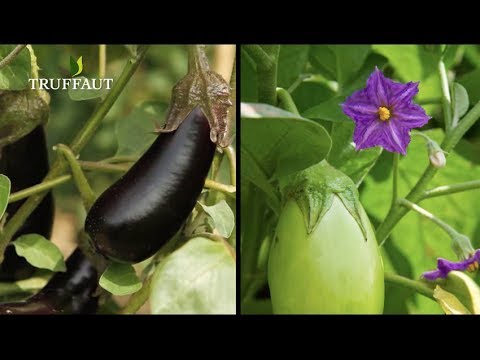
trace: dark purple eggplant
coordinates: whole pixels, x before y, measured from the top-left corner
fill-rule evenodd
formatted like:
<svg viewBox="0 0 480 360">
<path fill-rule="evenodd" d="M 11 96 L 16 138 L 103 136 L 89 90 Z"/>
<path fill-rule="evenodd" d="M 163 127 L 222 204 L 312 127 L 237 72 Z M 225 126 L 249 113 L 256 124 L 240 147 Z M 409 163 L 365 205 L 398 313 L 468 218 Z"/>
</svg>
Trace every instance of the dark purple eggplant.
<svg viewBox="0 0 480 360">
<path fill-rule="evenodd" d="M 39 183 L 43 180 L 49 169 L 48 154 L 43 126 L 38 126 L 28 134 L 16 142 L 6 146 L 1 150 L 0 161 L 0 173 L 4 174 L 10 178 L 11 182 L 11 191 L 15 192 Z M 32 233 L 40 234 L 48 239 L 50 238 L 54 214 L 54 206 L 53 197 L 51 191 L 42 201 L 38 207 L 34 210 L 14 236 L 14 239 L 22 235 Z M 17 255 L 13 246 L 10 246 L 6 248 L 4 261 L 0 265 L 0 281 L 12 281 L 24 279 L 32 275 L 35 268 L 27 262 L 24 258 Z M 9 204 L 6 210 L 10 219 L 26 200 L 26 199 Z"/>
<path fill-rule="evenodd" d="M 6 303 L 0 304 L 0 314 L 26 314 L 30 315 L 65 314 L 92 314 L 96 313 L 98 305 L 98 298 L 93 296 L 98 284 L 98 275 L 96 270 L 89 259 L 77 248 L 70 256 L 66 262 L 67 272 L 57 272 L 40 292 L 24 301 Z"/>
<path fill-rule="evenodd" d="M 192 211 L 200 194 L 213 159 L 216 145 L 210 141 L 210 125 L 201 108 L 195 107 L 175 131 L 168 133 L 161 133 L 141 158 L 133 165 L 131 169 L 101 195 L 94 204 L 87 215 L 85 229 L 89 235 L 96 250 L 108 258 L 124 263 L 136 263 L 144 260 L 153 255 L 181 228 Z"/>
</svg>

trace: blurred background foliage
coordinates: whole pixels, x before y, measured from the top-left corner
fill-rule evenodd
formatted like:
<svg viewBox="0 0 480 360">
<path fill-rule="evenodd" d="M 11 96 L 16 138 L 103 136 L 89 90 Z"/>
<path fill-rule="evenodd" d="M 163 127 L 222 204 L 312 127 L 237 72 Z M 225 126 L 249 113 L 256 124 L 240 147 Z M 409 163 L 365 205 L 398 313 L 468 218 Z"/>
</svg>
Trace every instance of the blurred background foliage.
<svg viewBox="0 0 480 360">
<path fill-rule="evenodd" d="M 329 132 L 335 144 L 335 136 L 331 133 L 332 125 L 341 123 L 354 129 L 352 121 L 344 115 L 339 105 L 354 91 L 365 87 L 366 81 L 376 66 L 388 77 L 401 82 L 420 81 L 419 92 L 414 100 L 423 106 L 432 120 L 421 130 L 427 130 L 430 136 L 440 142 L 443 137 L 444 120 L 442 111 L 440 78 L 438 65 L 442 52 L 450 84 L 456 82 L 464 86 L 470 99 L 470 108 L 480 100 L 480 45 L 450 45 L 446 47 L 438 45 L 281 45 L 277 73 L 277 86 L 285 88 L 291 95 L 301 115 L 322 124 Z M 455 261 L 456 257 L 450 246 L 450 238 L 435 225 L 411 211 L 395 228 L 391 237 L 382 249 L 385 270 L 418 280 L 423 272 L 435 268 L 437 256 Z M 480 191 L 476 190 L 425 200 L 420 205 L 471 238 L 475 247 L 480 247 Z M 449 156 L 446 168 L 440 170 L 428 188 L 480 179 L 480 122 L 477 122 Z M 372 169 L 359 188 L 361 200 L 375 227 L 383 220 L 387 213 L 391 198 L 392 176 L 391 172 L 392 154 L 384 150 Z M 404 288 L 386 284 L 385 313 L 443 313 L 439 305 L 433 301 Z M 424 141 L 418 137 L 413 137 L 406 157 L 401 157 L 400 163 L 399 196 L 405 196 L 418 179 L 429 162 Z M 255 63 L 243 48 L 241 54 L 241 102 L 257 102 L 257 72 Z M 265 271 L 267 252 L 262 250 L 259 255 L 259 271 Z M 267 287 L 256 296 L 260 299 L 269 298 Z M 479 284 L 480 276 L 475 275 Z M 256 310 L 262 313 L 266 309 Z"/>
</svg>

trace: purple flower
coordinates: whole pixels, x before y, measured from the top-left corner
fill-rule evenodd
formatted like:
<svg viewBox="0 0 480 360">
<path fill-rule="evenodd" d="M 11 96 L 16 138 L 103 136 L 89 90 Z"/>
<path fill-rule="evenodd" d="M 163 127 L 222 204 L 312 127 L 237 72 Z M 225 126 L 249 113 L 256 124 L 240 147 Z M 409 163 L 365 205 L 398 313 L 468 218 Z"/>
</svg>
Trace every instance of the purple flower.
<svg viewBox="0 0 480 360">
<path fill-rule="evenodd" d="M 344 113 L 355 121 L 356 125 L 353 137 L 357 150 L 376 146 L 380 146 L 391 152 L 396 152 L 406 155 L 406 149 L 410 141 L 410 129 L 424 126 L 430 119 L 421 106 L 413 103 L 413 98 L 418 92 L 418 82 L 399 83 L 385 77 L 377 67 L 367 80 L 367 86 L 363 89 L 356 91 L 341 105 Z"/>
<path fill-rule="evenodd" d="M 448 273 L 455 270 L 459 271 L 463 271 L 467 270 L 471 272 L 476 270 L 479 268 L 480 256 L 480 248 L 470 257 L 468 259 L 457 262 L 453 262 L 440 258 L 437 261 L 437 270 L 428 271 L 422 274 L 422 277 L 428 280 L 435 280 L 439 278 L 443 278 L 447 277 Z"/>
</svg>

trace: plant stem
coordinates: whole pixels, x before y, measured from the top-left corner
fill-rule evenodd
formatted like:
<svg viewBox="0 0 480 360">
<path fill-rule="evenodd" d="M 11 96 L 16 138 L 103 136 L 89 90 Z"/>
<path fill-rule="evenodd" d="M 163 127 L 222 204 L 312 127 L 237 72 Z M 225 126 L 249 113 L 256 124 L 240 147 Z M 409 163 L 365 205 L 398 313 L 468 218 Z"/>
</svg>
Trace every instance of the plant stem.
<svg viewBox="0 0 480 360">
<path fill-rule="evenodd" d="M 289 92 L 286 90 L 282 88 L 277 88 L 276 90 L 277 100 L 279 104 L 280 107 L 288 111 L 297 115 L 300 115 L 298 109 Z"/>
<path fill-rule="evenodd" d="M 232 186 L 236 186 L 236 157 L 235 150 L 231 145 L 223 149 L 229 161 L 230 173 L 230 181 Z"/>
<path fill-rule="evenodd" d="M 5 67 L 9 65 L 16 57 L 26 46 L 27 45 L 17 45 L 5 58 L 0 61 L 0 70 Z"/>
<path fill-rule="evenodd" d="M 430 220 L 438 226 L 443 230 L 451 237 L 453 237 L 459 233 L 449 225 L 433 215 L 433 214 L 429 212 L 425 209 L 416 204 L 409 201 L 405 199 L 399 199 L 398 204 L 416 212 L 426 218 Z"/>
<path fill-rule="evenodd" d="M 420 198 L 420 200 L 451 194 L 480 188 L 480 180 L 475 180 L 473 181 L 465 182 L 456 184 L 440 186 L 429 190 L 425 191 Z"/>
<path fill-rule="evenodd" d="M 274 60 L 264 51 L 260 45 L 243 45 L 243 49 L 246 51 L 259 67 L 264 68 L 268 68 L 273 66 Z"/>
<path fill-rule="evenodd" d="M 448 78 L 443 58 L 439 61 L 438 68 L 441 81 L 442 97 L 442 101 L 443 111 L 445 122 L 445 132 L 448 134 L 453 127 L 455 126 L 452 122 L 452 113 L 451 98 L 449 86 Z"/>
<path fill-rule="evenodd" d="M 445 136 L 444 140 L 441 145 L 441 148 L 447 153 L 452 151 L 453 149 L 463 136 L 473 125 L 480 118 L 480 100 L 463 118 L 459 123 L 458 126 Z M 376 232 L 377 239 L 381 247 L 388 237 L 394 227 L 403 217 L 408 212 L 407 208 L 400 206 L 396 206 L 391 209 L 384 220 L 377 229 Z M 427 186 L 436 173 L 438 169 L 429 164 L 414 187 L 405 198 L 414 203 L 418 202 L 422 197 Z"/>
<path fill-rule="evenodd" d="M 25 189 L 18 191 L 9 195 L 9 204 L 14 202 L 19 201 L 32 195 L 44 192 L 69 181 L 73 177 L 70 175 L 64 175 L 59 177 L 52 180 L 44 181 L 41 183 Z"/>
<path fill-rule="evenodd" d="M 128 171 L 131 166 L 131 164 L 120 165 L 121 164 L 115 165 L 116 164 L 103 163 L 103 161 L 97 162 L 88 161 L 84 161 L 78 160 L 78 162 L 83 170 L 98 170 L 107 173 L 123 173 L 127 171 Z"/>
<path fill-rule="evenodd" d="M 393 156 L 392 171 L 393 171 L 392 190 L 392 197 L 391 207 L 392 209 L 395 205 L 398 197 L 398 178 L 399 168 L 398 164 L 399 160 L 399 154 L 394 152 Z"/>
<path fill-rule="evenodd" d="M 138 52 L 137 57 L 129 60 L 120 76 L 114 84 L 112 88 L 105 98 L 99 105 L 90 118 L 79 132 L 71 144 L 70 147 L 74 154 L 78 154 L 93 136 L 100 125 L 102 121 L 124 89 L 132 76 L 140 65 L 149 46 L 140 46 Z M 0 263 L 3 262 L 3 255 L 6 247 L 14 235 L 20 228 L 27 218 L 40 203 L 47 193 L 47 190 L 45 192 L 34 194 L 22 205 L 6 225 L 0 237 Z M 67 169 L 66 163 L 58 156 L 44 180 L 45 181 L 52 180 L 64 174 Z"/>
<path fill-rule="evenodd" d="M 429 287 L 421 282 L 410 279 L 396 274 L 385 272 L 384 277 L 386 282 L 402 286 L 413 290 L 420 294 L 425 296 L 433 300 L 434 300 L 433 294 L 434 290 Z"/>
<path fill-rule="evenodd" d="M 153 275 L 147 277 L 143 284 L 142 288 L 131 296 L 128 302 L 123 309 L 120 310 L 119 314 L 135 314 L 146 302 L 150 296 L 152 279 Z"/>
<path fill-rule="evenodd" d="M 235 199 L 236 197 L 235 193 L 237 189 L 233 186 L 220 183 L 217 182 L 206 178 L 205 182 L 204 187 L 210 189 L 220 191 L 227 195 L 227 196 L 231 197 Z"/>
<path fill-rule="evenodd" d="M 106 70 L 106 45 L 104 44 L 100 44 L 99 47 L 99 78 L 101 79 L 105 78 Z"/>
<path fill-rule="evenodd" d="M 280 46 L 278 45 L 266 45 L 262 47 L 259 45 L 244 45 L 243 47 L 256 63 L 257 65 L 257 76 L 258 100 L 260 103 L 264 103 L 276 106 L 277 65 Z"/>
<path fill-rule="evenodd" d="M 75 156 L 70 149 L 65 144 L 59 144 L 54 147 L 54 149 L 64 156 L 69 164 L 73 177 L 75 183 L 80 194 L 86 211 L 88 212 L 94 202 L 96 197 L 85 176 Z"/>
<path fill-rule="evenodd" d="M 135 162 L 137 161 L 139 157 L 135 156 L 116 156 L 108 158 L 98 161 L 101 163 L 108 163 Z"/>
</svg>

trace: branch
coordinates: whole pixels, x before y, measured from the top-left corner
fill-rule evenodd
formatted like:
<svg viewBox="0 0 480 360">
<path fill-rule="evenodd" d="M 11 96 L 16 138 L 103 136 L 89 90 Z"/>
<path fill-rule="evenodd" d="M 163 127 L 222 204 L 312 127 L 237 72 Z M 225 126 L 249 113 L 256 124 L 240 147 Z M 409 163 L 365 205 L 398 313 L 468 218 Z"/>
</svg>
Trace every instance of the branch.
<svg viewBox="0 0 480 360">
<path fill-rule="evenodd" d="M 9 65 L 16 57 L 26 46 L 27 45 L 17 45 L 5 58 L 0 61 L 0 70 L 5 67 Z"/>
</svg>

